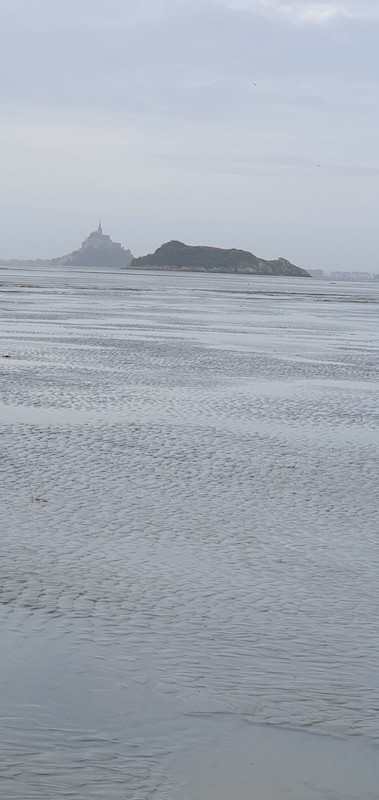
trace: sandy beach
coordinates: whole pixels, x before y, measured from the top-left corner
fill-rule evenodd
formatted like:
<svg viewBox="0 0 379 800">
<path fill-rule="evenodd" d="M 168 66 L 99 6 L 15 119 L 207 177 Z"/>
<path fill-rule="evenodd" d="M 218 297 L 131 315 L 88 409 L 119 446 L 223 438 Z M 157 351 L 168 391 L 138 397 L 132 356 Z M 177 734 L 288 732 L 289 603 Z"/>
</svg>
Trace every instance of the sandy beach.
<svg viewBox="0 0 379 800">
<path fill-rule="evenodd" d="M 255 800 L 375 800 L 379 781 L 379 655 L 378 445 L 379 283 L 333 284 L 314 280 L 221 275 L 1 268 L 0 273 L 0 615 L 2 635 L 0 658 L 0 794 L 7 800 Z"/>
</svg>

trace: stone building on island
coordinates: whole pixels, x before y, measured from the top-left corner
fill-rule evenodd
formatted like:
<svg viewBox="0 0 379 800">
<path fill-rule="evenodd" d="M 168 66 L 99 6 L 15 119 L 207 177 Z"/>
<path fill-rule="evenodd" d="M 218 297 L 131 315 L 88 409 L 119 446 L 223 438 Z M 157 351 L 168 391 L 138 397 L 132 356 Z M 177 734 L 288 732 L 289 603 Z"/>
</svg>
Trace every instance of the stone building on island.
<svg viewBox="0 0 379 800">
<path fill-rule="evenodd" d="M 130 249 L 124 249 L 120 243 L 113 242 L 108 235 L 103 233 L 101 219 L 97 230 L 93 231 L 89 235 L 83 242 L 81 248 L 65 256 L 56 259 L 51 263 L 64 266 L 82 266 L 124 268 L 130 265 L 133 257 Z"/>
</svg>

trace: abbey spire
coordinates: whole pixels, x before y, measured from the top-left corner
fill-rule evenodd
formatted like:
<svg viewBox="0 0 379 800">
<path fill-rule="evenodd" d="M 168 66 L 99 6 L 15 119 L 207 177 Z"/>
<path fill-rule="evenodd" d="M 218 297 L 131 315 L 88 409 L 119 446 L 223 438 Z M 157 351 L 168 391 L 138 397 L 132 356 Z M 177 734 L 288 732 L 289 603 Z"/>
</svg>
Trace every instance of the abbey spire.
<svg viewBox="0 0 379 800">
<path fill-rule="evenodd" d="M 130 251 L 123 248 L 120 243 L 113 242 L 108 234 L 104 234 L 102 228 L 102 222 L 100 217 L 97 230 L 91 232 L 83 242 L 80 248 L 65 256 L 56 260 L 56 263 L 69 266 L 91 266 L 102 268 L 110 267 L 115 268 L 127 268 L 130 264 L 133 257 Z"/>
</svg>

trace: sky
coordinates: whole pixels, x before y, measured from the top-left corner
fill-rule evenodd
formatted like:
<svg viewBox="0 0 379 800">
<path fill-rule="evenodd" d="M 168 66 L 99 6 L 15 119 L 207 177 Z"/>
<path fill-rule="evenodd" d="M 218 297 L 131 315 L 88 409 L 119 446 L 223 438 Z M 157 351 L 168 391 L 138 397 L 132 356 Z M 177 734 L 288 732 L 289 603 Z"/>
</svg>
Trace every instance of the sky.
<svg viewBox="0 0 379 800">
<path fill-rule="evenodd" d="M 379 0 L 346 0 L 323 2 L 296 0 L 0 0 L 0 258 L 51 258 L 76 249 L 102 216 L 104 231 L 138 255 L 153 251 L 162 243 L 174 238 L 188 243 L 247 249 L 264 258 L 285 257 L 305 268 L 379 271 L 379 232 L 377 223 L 379 190 Z"/>
</svg>

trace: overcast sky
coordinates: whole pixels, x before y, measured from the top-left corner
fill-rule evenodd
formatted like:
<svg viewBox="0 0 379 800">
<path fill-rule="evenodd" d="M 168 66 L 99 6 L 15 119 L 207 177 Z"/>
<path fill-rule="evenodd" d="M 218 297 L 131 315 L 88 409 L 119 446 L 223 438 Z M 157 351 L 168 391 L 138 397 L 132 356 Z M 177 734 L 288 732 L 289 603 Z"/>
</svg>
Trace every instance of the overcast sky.
<svg viewBox="0 0 379 800">
<path fill-rule="evenodd" d="M 187 242 L 246 248 L 266 258 L 283 256 L 305 267 L 379 270 L 379 53 L 379 0 L 345 0 L 325 2 L 282 0 L 0 0 L 1 206 L 0 257 L 55 257 L 76 248 L 102 215 L 104 230 L 138 255 L 155 250 L 162 242 L 175 238 Z"/>
</svg>

